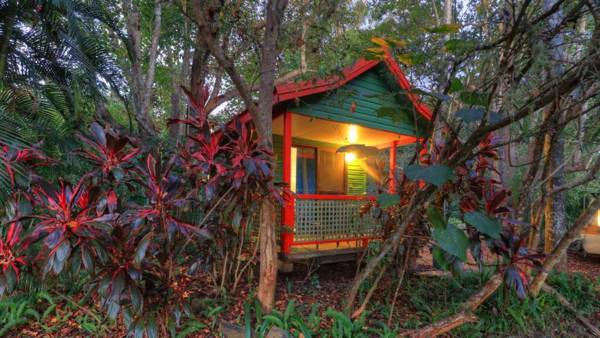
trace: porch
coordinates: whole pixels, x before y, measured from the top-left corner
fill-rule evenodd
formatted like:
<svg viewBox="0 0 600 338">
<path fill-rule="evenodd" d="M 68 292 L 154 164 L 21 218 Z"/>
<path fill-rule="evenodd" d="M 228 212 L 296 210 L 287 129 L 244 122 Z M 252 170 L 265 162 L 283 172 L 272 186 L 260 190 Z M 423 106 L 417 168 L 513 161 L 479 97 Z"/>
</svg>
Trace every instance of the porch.
<svg viewBox="0 0 600 338">
<path fill-rule="evenodd" d="M 361 215 L 360 209 L 364 204 L 375 200 L 374 192 L 384 184 L 387 189 L 394 190 L 393 173 L 396 169 L 396 150 L 399 146 L 414 143 L 417 138 L 384 130 L 308 116 L 295 112 L 286 111 L 273 120 L 275 159 L 277 164 L 275 180 L 290 188 L 292 192 L 281 212 L 280 253 L 283 259 L 292 261 L 355 253 L 362 250 L 371 241 L 381 238 L 381 224 L 368 213 Z M 357 144 L 356 151 L 339 152 L 340 147 Z M 361 149 L 371 149 L 368 157 Z M 381 168 L 383 160 L 387 164 Z"/>
</svg>

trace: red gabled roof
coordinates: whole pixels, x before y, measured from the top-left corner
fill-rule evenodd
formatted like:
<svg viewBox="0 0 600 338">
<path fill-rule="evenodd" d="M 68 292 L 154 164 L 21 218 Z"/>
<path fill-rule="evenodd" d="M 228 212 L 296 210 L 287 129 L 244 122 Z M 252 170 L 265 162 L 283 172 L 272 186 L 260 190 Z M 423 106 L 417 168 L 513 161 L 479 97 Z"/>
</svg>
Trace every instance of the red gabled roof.
<svg viewBox="0 0 600 338">
<path fill-rule="evenodd" d="M 340 74 L 320 79 L 316 78 L 314 79 L 296 82 L 292 82 L 276 85 L 274 89 L 273 105 L 284 102 L 304 97 L 329 91 L 341 87 L 352 80 L 383 62 L 394 77 L 401 88 L 406 91 L 409 98 L 419 113 L 428 120 L 431 120 L 432 114 L 428 106 L 421 101 L 420 97 L 412 93 L 412 86 L 406 77 L 404 73 L 389 51 L 386 51 L 382 60 L 372 60 L 360 59 L 354 65 L 344 68 Z M 248 122 L 251 118 L 249 112 L 246 110 L 239 115 L 242 122 Z"/>
<path fill-rule="evenodd" d="M 408 93 L 408 97 L 422 116 L 430 121 L 432 114 L 429 108 L 423 103 L 419 97 L 412 92 L 412 86 L 398 64 L 390 53 L 386 52 L 382 60 L 370 60 L 360 59 L 353 65 L 342 70 L 341 74 L 337 74 L 323 79 L 313 79 L 305 81 L 287 83 L 276 86 L 274 91 L 273 104 L 279 103 L 329 91 L 341 87 L 350 81 L 373 68 L 383 62 L 392 74 L 400 87 Z"/>
</svg>

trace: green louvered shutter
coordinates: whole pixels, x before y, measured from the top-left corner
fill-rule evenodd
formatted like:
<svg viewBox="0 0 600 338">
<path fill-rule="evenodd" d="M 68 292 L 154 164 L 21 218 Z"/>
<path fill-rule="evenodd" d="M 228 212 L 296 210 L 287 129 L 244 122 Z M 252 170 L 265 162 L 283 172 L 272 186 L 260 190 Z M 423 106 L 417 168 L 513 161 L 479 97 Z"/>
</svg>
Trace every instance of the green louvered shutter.
<svg viewBox="0 0 600 338">
<path fill-rule="evenodd" d="M 367 188 L 367 177 L 366 173 L 362 168 L 359 161 L 354 161 L 347 163 L 347 195 L 365 195 Z"/>
</svg>

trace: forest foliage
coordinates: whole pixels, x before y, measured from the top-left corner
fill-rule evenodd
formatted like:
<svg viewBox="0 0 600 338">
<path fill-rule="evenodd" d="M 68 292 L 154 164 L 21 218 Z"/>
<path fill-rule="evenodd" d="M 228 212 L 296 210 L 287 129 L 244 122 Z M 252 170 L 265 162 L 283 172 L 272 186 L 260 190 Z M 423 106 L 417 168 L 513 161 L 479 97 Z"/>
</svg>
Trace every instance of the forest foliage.
<svg viewBox="0 0 600 338">
<path fill-rule="evenodd" d="M 332 329 L 346 330 L 365 318 L 370 301 L 384 275 L 402 287 L 409 258 L 430 247 L 435 265 L 459 275 L 472 256 L 484 280 L 454 313 L 403 333 L 419 336 L 437 334 L 473 320 L 478 308 L 503 284 L 525 302 L 535 301 L 547 278 L 599 208 L 600 133 L 599 86 L 600 7 L 593 1 L 537 0 L 507 1 L 282 1 L 164 1 L 0 0 L 0 200 L 3 206 L 0 234 L 0 294 L 20 294 L 23 279 L 45 281 L 67 273 L 82 276 L 94 302 L 112 318 L 121 318 L 131 335 L 176 335 L 183 318 L 193 319 L 192 298 L 224 297 L 258 281 L 257 296 L 267 322 L 288 328 L 293 305 L 284 313 L 273 312 L 277 279 L 274 212 L 289 199 L 289 189 L 274 184 L 271 108 L 274 84 L 334 75 L 360 58 L 379 59 L 390 57 L 400 63 L 414 86 L 410 94 L 416 94 L 433 112 L 425 140 L 406 148 L 406 165 L 386 181 L 397 181 L 398 191 L 388 192 L 382 185 L 375 201 L 364 204 L 362 211 L 378 218 L 385 227 L 385 237 L 359 269 L 347 292 L 343 308 L 324 312 L 333 319 Z M 405 113 L 402 107 L 383 107 L 378 114 L 394 118 Z M 255 121 L 245 125 L 235 115 L 245 108 Z M 484 257 L 493 254 L 495 263 Z"/>
</svg>

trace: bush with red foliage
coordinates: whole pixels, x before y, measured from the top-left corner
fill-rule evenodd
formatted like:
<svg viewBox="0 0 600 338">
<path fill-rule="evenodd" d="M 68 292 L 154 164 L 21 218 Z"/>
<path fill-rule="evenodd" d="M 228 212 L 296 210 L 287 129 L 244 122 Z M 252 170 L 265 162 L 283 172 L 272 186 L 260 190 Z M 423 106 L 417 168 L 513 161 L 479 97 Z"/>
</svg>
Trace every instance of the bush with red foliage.
<svg viewBox="0 0 600 338">
<path fill-rule="evenodd" d="M 92 276 L 90 287 L 97 292 L 99 304 L 115 319 L 121 312 L 131 334 L 154 336 L 175 329 L 181 317 L 190 314 L 190 299 L 194 294 L 209 292 L 199 274 L 220 268 L 219 254 L 214 254 L 215 248 L 223 249 L 251 219 L 256 201 L 265 198 L 281 198 L 272 184 L 271 153 L 261 148 L 251 127 L 237 121 L 218 132 L 211 130 L 204 114 L 200 113 L 193 120 L 179 121 L 190 125 L 194 131 L 177 153 L 169 155 L 158 152 L 142 154 L 136 140 L 118 133 L 108 126 L 103 127 L 96 123 L 91 124 L 91 136 L 80 136 L 84 147 L 74 152 L 92 165 L 92 170 L 73 184 L 63 181 L 54 184 L 34 175 L 28 185 L 21 187 L 13 186 L 15 191 L 7 209 L 0 240 L 0 293 L 13 290 L 24 268 L 34 275 L 58 274 L 67 269 L 77 272 L 84 270 Z M 22 149 L 15 154 L 4 151 L 4 166 L 34 156 L 39 159 L 46 159 L 37 149 Z M 192 107 L 200 110 L 204 103 L 193 101 Z"/>
</svg>

